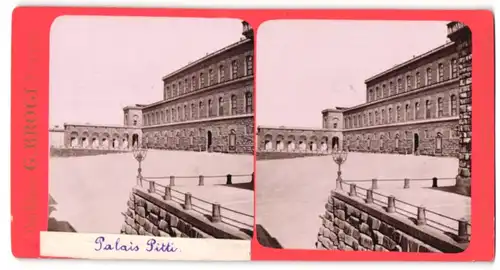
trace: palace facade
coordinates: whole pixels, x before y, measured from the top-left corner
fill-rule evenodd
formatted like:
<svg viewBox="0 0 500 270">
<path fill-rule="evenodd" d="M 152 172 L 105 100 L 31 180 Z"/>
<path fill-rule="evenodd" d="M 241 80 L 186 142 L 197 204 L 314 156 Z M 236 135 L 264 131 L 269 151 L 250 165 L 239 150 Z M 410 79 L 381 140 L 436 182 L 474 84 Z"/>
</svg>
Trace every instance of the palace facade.
<svg viewBox="0 0 500 270">
<path fill-rule="evenodd" d="M 124 126 L 108 126 L 64 124 L 64 138 L 65 147 L 107 149 L 129 149 L 136 145 L 150 148 L 161 149 L 222 152 L 227 153 L 253 153 L 253 128 L 254 48 L 253 30 L 248 23 L 242 21 L 244 37 L 240 40 L 189 64 L 163 77 L 163 100 L 150 104 L 138 104 L 124 108 Z"/>
<path fill-rule="evenodd" d="M 449 42 L 373 76 L 365 81 L 366 87 L 366 103 L 346 108 L 339 108 L 323 111 L 323 129 L 318 129 L 306 134 L 305 129 L 299 129 L 283 127 L 270 131 L 264 127 L 259 127 L 259 151 L 287 151 L 291 148 L 278 146 L 285 136 L 292 131 L 309 143 L 308 147 L 299 148 L 299 151 L 314 152 L 327 152 L 332 149 L 327 147 L 331 145 L 327 139 L 338 137 L 341 141 L 341 147 L 352 151 L 409 154 L 440 156 L 457 156 L 459 148 L 459 84 L 457 43 Z M 318 148 L 314 146 L 317 139 L 323 145 Z"/>
</svg>

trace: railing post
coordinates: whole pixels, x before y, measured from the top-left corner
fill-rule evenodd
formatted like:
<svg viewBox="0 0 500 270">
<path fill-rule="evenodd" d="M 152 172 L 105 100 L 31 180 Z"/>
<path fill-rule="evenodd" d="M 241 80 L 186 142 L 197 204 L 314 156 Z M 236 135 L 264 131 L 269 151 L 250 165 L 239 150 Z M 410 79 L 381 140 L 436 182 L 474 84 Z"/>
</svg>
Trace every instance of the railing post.
<svg viewBox="0 0 500 270">
<path fill-rule="evenodd" d="M 373 190 L 370 189 L 365 192 L 367 192 L 366 195 L 366 203 L 369 204 L 373 203 L 374 202 L 373 195 Z"/>
<path fill-rule="evenodd" d="M 426 211 L 425 207 L 421 206 L 419 206 L 417 212 L 417 225 L 421 226 L 422 225 L 426 225 L 426 220 L 425 209 Z"/>
<path fill-rule="evenodd" d="M 148 193 L 152 193 L 155 192 L 155 181 L 151 181 L 150 180 L 149 185 Z"/>
<path fill-rule="evenodd" d="M 458 233 L 457 242 L 462 243 L 468 242 L 468 224 L 467 220 L 463 218 L 458 221 Z"/>
<path fill-rule="evenodd" d="M 171 192 L 171 188 L 170 186 L 166 186 L 165 189 L 165 193 L 163 199 L 166 200 L 170 200 L 172 199 Z"/>
<path fill-rule="evenodd" d="M 395 197 L 393 196 L 389 196 L 388 199 L 387 212 L 390 213 L 394 213 L 396 211 L 395 206 Z"/>
<path fill-rule="evenodd" d="M 348 195 L 351 196 L 355 196 L 357 195 L 356 192 L 357 194 L 356 189 L 356 184 L 350 184 L 350 190 Z"/>
<path fill-rule="evenodd" d="M 372 178 L 372 187 L 371 189 L 373 190 L 378 189 L 378 180 L 374 178 L 373 180 Z"/>
<path fill-rule="evenodd" d="M 202 186 L 204 185 L 204 177 L 205 176 L 201 175 L 199 177 L 199 184 L 197 185 Z"/>
<path fill-rule="evenodd" d="M 175 176 L 170 176 L 170 184 L 168 185 L 172 186 L 175 186 Z"/>
<path fill-rule="evenodd" d="M 231 174 L 227 174 L 226 186 L 227 185 L 231 185 L 232 183 L 232 175 Z"/>
<path fill-rule="evenodd" d="M 221 222 L 221 207 L 219 203 L 216 203 L 212 204 L 212 222 Z"/>
<path fill-rule="evenodd" d="M 192 197 L 191 193 L 187 192 L 189 193 L 185 193 L 185 197 L 184 208 L 186 210 L 191 210 L 192 208 Z"/>
<path fill-rule="evenodd" d="M 432 188 L 437 188 L 438 186 L 438 182 L 436 181 L 438 181 L 437 177 L 433 177 L 432 180 Z"/>
<path fill-rule="evenodd" d="M 410 188 L 410 179 L 406 178 L 404 180 L 404 189 L 406 189 Z"/>
</svg>

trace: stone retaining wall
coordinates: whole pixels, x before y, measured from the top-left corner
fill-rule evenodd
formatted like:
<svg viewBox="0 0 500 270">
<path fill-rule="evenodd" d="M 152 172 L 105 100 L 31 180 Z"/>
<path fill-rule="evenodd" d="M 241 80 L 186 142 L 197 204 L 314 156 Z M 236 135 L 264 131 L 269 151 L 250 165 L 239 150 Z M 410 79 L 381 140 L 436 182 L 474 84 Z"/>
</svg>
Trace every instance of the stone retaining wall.
<svg viewBox="0 0 500 270">
<path fill-rule="evenodd" d="M 67 148 L 50 148 L 50 157 L 68 157 L 87 156 L 91 156 L 109 154 L 125 153 L 130 151 L 109 150 L 99 149 L 89 149 Z"/>
<path fill-rule="evenodd" d="M 257 152 L 256 159 L 259 160 L 267 160 L 282 159 L 299 158 L 304 157 L 319 156 L 330 155 L 327 153 L 311 153 L 291 152 L 276 152 L 268 151 L 270 152 L 265 151 L 267 152 Z"/>
<path fill-rule="evenodd" d="M 231 226 L 220 222 L 213 222 L 206 216 L 192 210 L 185 210 L 181 204 L 171 200 L 165 200 L 155 193 L 149 193 L 141 188 L 136 187 L 130 194 L 128 205 L 125 215 L 125 222 L 122 227 L 121 234 L 144 235 L 166 237 L 205 238 L 238 239 L 251 240 L 251 233 L 249 233 Z"/>
<path fill-rule="evenodd" d="M 437 252 L 456 253 L 464 251 L 469 243 L 458 243 L 453 238 L 426 226 L 418 226 L 408 218 L 400 217 L 398 213 L 390 214 L 378 205 L 365 203 L 360 197 L 349 197 L 345 191 L 332 191 L 325 206 L 326 210 L 318 235 L 316 247 L 320 249 L 353 251 L 351 250 L 366 251 L 386 251 L 409 252 Z"/>
</svg>

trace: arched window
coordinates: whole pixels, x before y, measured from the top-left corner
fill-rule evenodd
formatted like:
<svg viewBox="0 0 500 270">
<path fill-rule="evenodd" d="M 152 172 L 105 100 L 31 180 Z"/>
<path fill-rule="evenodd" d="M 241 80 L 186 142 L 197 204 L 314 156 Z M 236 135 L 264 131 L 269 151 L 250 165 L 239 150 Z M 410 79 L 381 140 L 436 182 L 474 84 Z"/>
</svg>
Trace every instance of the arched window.
<svg viewBox="0 0 500 270">
<path fill-rule="evenodd" d="M 452 116 L 456 116 L 458 114 L 457 107 L 457 99 L 456 95 L 452 95 L 450 96 L 451 110 L 451 114 Z"/>
<path fill-rule="evenodd" d="M 171 94 L 169 86 L 165 86 L 164 89 L 165 87 L 165 94 L 164 94 L 166 99 L 170 98 L 171 96 Z"/>
<path fill-rule="evenodd" d="M 138 123 L 138 115 L 134 115 L 133 118 L 133 124 L 135 127 Z"/>
<path fill-rule="evenodd" d="M 379 112 L 377 111 L 375 111 L 375 125 L 378 125 L 379 123 Z"/>
<path fill-rule="evenodd" d="M 178 84 L 178 88 L 179 94 L 180 96 L 183 92 L 184 88 L 182 86 L 182 81 L 179 81 Z"/>
<path fill-rule="evenodd" d="M 172 96 L 174 97 L 178 95 L 177 90 L 177 88 L 175 84 L 172 84 L 172 93 L 173 91 Z"/>
<path fill-rule="evenodd" d="M 189 115 L 189 111 L 188 110 L 187 105 L 184 105 L 183 109 L 184 111 L 184 120 L 188 120 Z"/>
<path fill-rule="evenodd" d="M 443 137 L 441 133 L 438 132 L 436 136 L 436 143 L 435 152 L 438 153 L 442 153 L 442 137 Z"/>
<path fill-rule="evenodd" d="M 409 104 L 406 104 L 405 109 L 405 121 L 409 121 L 411 119 L 411 115 L 410 106 Z"/>
<path fill-rule="evenodd" d="M 376 87 L 375 90 L 375 95 L 376 95 L 374 100 L 381 98 L 379 97 L 381 96 L 379 87 Z"/>
<path fill-rule="evenodd" d="M 210 98 L 208 101 L 208 116 L 210 117 L 214 116 L 213 113 L 213 106 L 212 101 Z"/>
<path fill-rule="evenodd" d="M 188 87 L 188 80 L 187 77 L 184 81 L 184 92 L 187 93 L 189 88 Z"/>
<path fill-rule="evenodd" d="M 195 108 L 195 104 L 193 103 L 191 103 L 191 119 L 196 119 Z"/>
<path fill-rule="evenodd" d="M 420 106 L 419 102 L 415 102 L 414 117 L 413 119 L 415 120 L 419 119 L 420 111 Z"/>
<path fill-rule="evenodd" d="M 369 125 L 372 125 L 373 121 L 373 117 L 371 112 L 369 112 L 368 115 L 369 121 Z"/>
<path fill-rule="evenodd" d="M 411 77 L 409 74 L 407 77 L 406 75 L 406 91 L 412 90 L 411 89 L 411 84 L 412 86 Z"/>
<path fill-rule="evenodd" d="M 443 82 L 444 80 L 444 66 L 441 62 L 438 66 L 438 82 Z"/>
<path fill-rule="evenodd" d="M 381 112 L 381 116 L 382 114 L 381 118 L 382 122 L 381 120 L 381 124 L 385 124 L 386 122 L 386 118 L 385 109 L 382 109 Z"/>
<path fill-rule="evenodd" d="M 234 151 L 236 147 L 236 134 L 234 129 L 231 129 L 229 135 L 229 149 L 230 151 Z"/>
<path fill-rule="evenodd" d="M 397 80 L 397 93 L 403 92 L 403 89 L 402 80 L 403 79 L 399 78 Z"/>
<path fill-rule="evenodd" d="M 395 149 L 399 149 L 399 142 L 400 138 L 399 140 L 399 135 L 398 133 L 395 137 Z"/>
<path fill-rule="evenodd" d="M 231 79 L 233 80 L 237 78 L 238 76 L 238 64 L 236 60 L 233 60 L 231 63 Z"/>
<path fill-rule="evenodd" d="M 223 116 L 224 114 L 224 107 L 223 109 L 224 102 L 223 97 L 220 97 L 218 101 L 218 116 Z"/>
<path fill-rule="evenodd" d="M 427 68 L 426 73 L 426 85 L 431 85 L 432 83 L 432 70 L 429 66 L 429 68 Z"/>
<path fill-rule="evenodd" d="M 388 119 L 389 123 L 392 123 L 393 121 L 392 108 L 388 108 Z"/>
<path fill-rule="evenodd" d="M 245 109 L 246 113 L 252 113 L 253 111 L 253 96 L 251 92 L 246 92 L 245 95 Z"/>
<path fill-rule="evenodd" d="M 168 124 L 171 120 L 170 119 L 170 111 L 168 108 L 166 111 L 166 121 Z"/>
<path fill-rule="evenodd" d="M 387 96 L 386 91 L 387 91 L 386 86 L 384 83 L 382 86 L 382 91 L 381 96 L 382 98 L 386 96 Z"/>
<path fill-rule="evenodd" d="M 213 71 L 213 69 L 209 69 L 208 75 L 209 77 L 209 85 L 214 85 L 215 83 L 215 75 Z"/>
<path fill-rule="evenodd" d="M 455 78 L 458 77 L 458 73 L 457 60 L 458 59 L 454 58 L 451 60 L 450 67 L 450 72 L 451 72 L 450 76 L 451 78 Z"/>
<path fill-rule="evenodd" d="M 250 55 L 246 57 L 246 75 L 248 76 L 253 75 L 253 57 L 254 56 Z"/>
<path fill-rule="evenodd" d="M 425 109 L 426 119 L 430 119 L 431 117 L 431 102 L 430 100 L 426 100 L 425 107 Z"/>
<path fill-rule="evenodd" d="M 203 101 L 200 101 L 198 105 L 198 118 L 199 120 L 202 116 L 202 113 Z"/>
<path fill-rule="evenodd" d="M 236 95 L 232 95 L 231 98 L 231 115 L 236 115 L 237 113 L 237 100 Z"/>
<path fill-rule="evenodd" d="M 400 122 L 401 120 L 401 109 L 399 105 L 398 104 L 396 111 L 396 122 Z"/>
<path fill-rule="evenodd" d="M 191 89 L 192 91 L 196 89 L 196 79 L 194 75 L 193 75 L 191 79 Z"/>
<path fill-rule="evenodd" d="M 380 150 L 383 150 L 384 143 L 384 139 L 383 135 L 381 135 L 379 141 L 379 146 Z"/>
<path fill-rule="evenodd" d="M 369 89 L 368 100 L 368 102 L 370 102 L 374 100 L 373 93 L 373 89 Z"/>
<path fill-rule="evenodd" d="M 177 111 L 177 121 L 181 121 L 182 113 L 181 108 L 182 107 L 178 106 Z"/>
<path fill-rule="evenodd" d="M 439 97 L 441 98 L 438 98 L 438 117 L 443 117 L 443 98 Z"/>
<path fill-rule="evenodd" d="M 224 66 L 222 65 L 220 65 L 218 70 L 219 76 L 219 83 L 220 83 L 224 82 L 225 78 L 225 73 Z"/>
<path fill-rule="evenodd" d="M 175 122 L 177 120 L 175 112 L 175 110 L 173 107 L 171 110 L 172 122 Z"/>
<path fill-rule="evenodd" d="M 200 87 L 200 89 L 205 87 L 205 77 L 203 72 L 202 71 L 199 75 L 200 83 L 199 89 Z"/>
<path fill-rule="evenodd" d="M 421 79 L 420 72 L 417 72 L 415 78 L 415 88 L 420 88 L 421 84 Z"/>
</svg>

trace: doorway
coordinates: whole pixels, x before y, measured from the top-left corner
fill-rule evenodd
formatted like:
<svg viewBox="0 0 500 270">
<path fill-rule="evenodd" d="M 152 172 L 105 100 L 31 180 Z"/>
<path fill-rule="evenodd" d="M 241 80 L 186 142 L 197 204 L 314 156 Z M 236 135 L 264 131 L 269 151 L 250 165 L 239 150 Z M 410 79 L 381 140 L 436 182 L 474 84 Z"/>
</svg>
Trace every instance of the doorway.
<svg viewBox="0 0 500 270">
<path fill-rule="evenodd" d="M 414 150 L 413 148 L 414 153 L 416 153 L 418 149 L 419 145 L 419 137 L 418 133 L 414 133 Z"/>
<path fill-rule="evenodd" d="M 337 137 L 333 137 L 332 142 L 332 150 L 338 149 L 339 147 L 339 138 Z"/>
<path fill-rule="evenodd" d="M 207 131 L 207 151 L 211 151 L 212 141 L 212 133 L 211 131 Z"/>
</svg>

